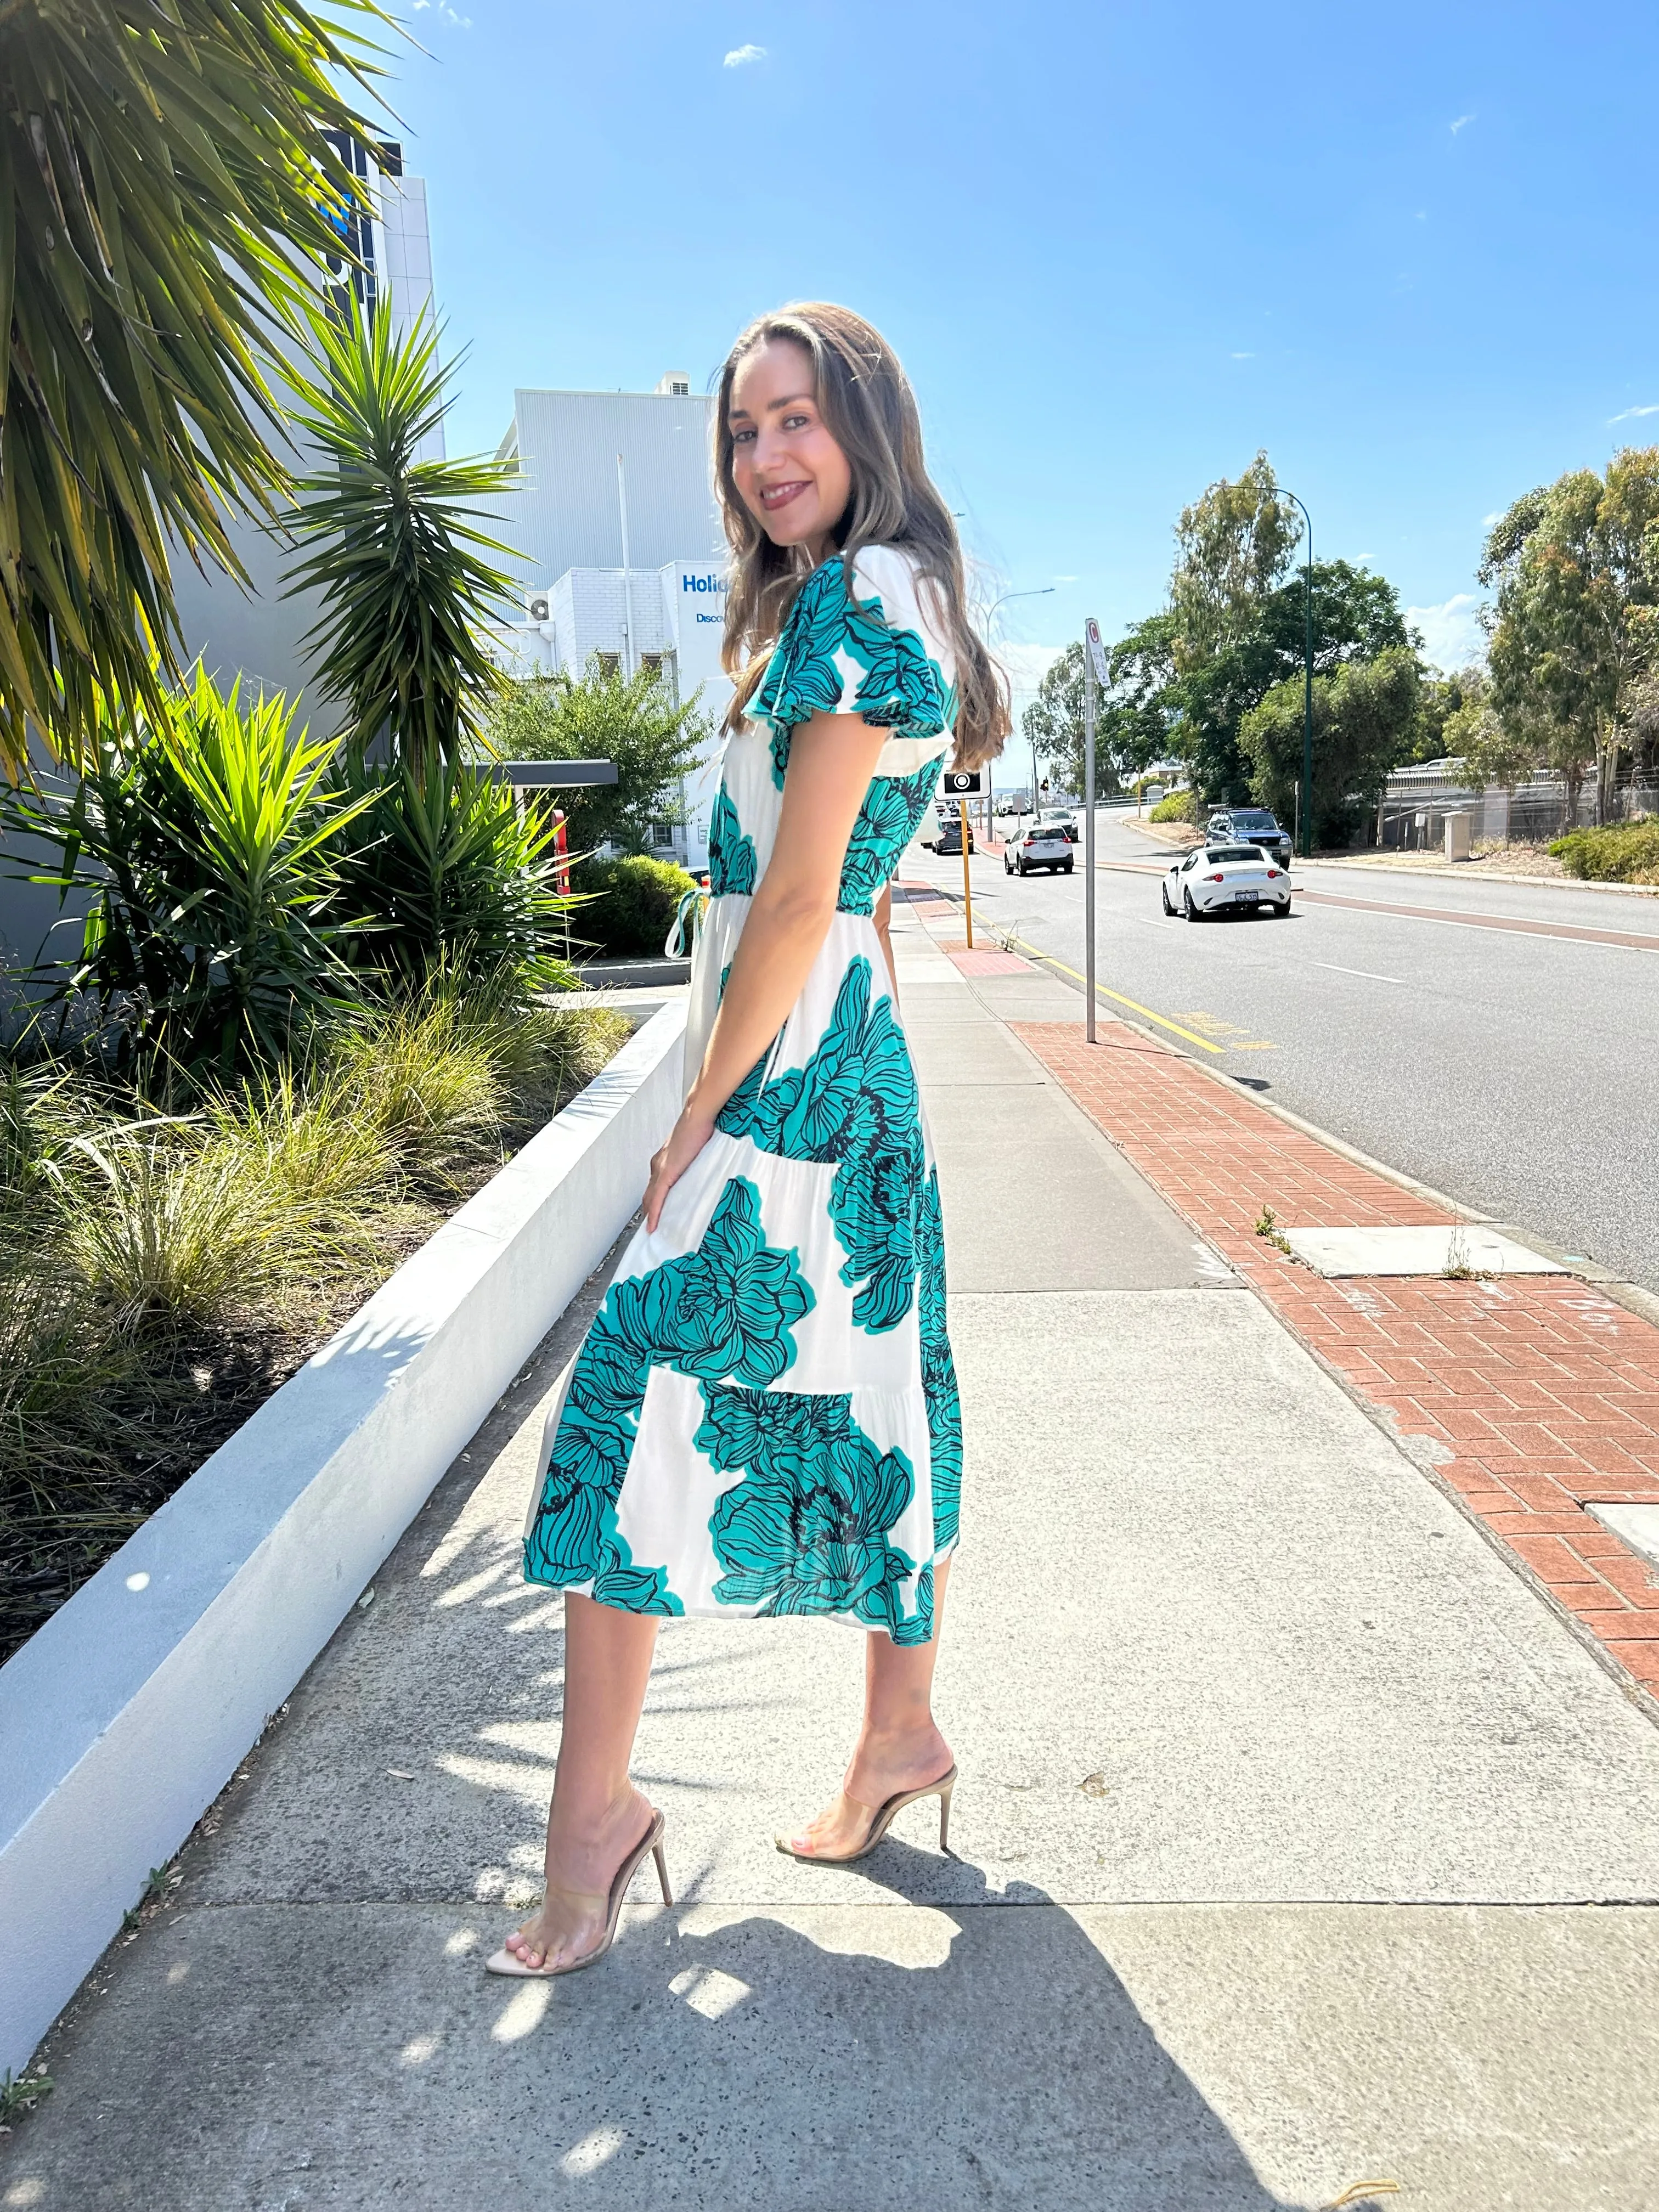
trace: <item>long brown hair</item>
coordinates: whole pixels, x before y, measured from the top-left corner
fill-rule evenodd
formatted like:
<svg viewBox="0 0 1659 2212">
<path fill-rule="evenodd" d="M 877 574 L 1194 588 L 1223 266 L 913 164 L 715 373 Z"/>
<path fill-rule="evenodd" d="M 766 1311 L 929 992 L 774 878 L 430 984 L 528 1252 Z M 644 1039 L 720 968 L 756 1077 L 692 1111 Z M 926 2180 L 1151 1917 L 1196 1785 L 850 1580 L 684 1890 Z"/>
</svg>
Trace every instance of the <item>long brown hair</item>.
<svg viewBox="0 0 1659 2212">
<path fill-rule="evenodd" d="M 729 418 L 734 375 L 745 356 L 770 341 L 783 340 L 802 346 L 811 360 L 816 398 L 826 427 L 849 463 L 853 487 L 847 508 L 832 534 L 853 592 L 853 560 L 867 545 L 903 547 L 932 590 L 934 610 L 956 661 L 955 762 L 974 769 L 1000 754 L 1010 728 L 1007 681 L 967 619 L 963 559 L 951 513 L 927 473 L 919 413 L 911 386 L 892 349 L 873 327 L 846 307 L 825 302 L 797 302 L 752 322 L 736 340 L 721 370 L 714 429 L 715 479 L 734 564 L 727 594 L 722 665 L 737 687 L 727 726 L 739 719 L 809 568 L 802 550 L 775 545 L 738 495 L 732 471 L 733 441 Z"/>
</svg>

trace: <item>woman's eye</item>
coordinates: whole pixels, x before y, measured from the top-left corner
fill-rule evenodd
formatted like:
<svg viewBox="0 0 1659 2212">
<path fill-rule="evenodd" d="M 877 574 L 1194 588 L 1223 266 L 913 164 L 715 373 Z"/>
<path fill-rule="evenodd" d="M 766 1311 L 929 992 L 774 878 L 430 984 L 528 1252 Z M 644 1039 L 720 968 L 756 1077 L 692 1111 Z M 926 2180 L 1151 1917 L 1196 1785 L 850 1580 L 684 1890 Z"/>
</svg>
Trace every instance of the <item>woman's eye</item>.
<svg viewBox="0 0 1659 2212">
<path fill-rule="evenodd" d="M 802 414 L 795 414 L 785 418 L 781 427 L 786 430 L 793 430 L 810 427 L 810 418 Z"/>
<path fill-rule="evenodd" d="M 732 441 L 734 446 L 739 446 L 752 441 L 754 434 L 751 429 L 737 429 L 732 434 Z"/>
</svg>

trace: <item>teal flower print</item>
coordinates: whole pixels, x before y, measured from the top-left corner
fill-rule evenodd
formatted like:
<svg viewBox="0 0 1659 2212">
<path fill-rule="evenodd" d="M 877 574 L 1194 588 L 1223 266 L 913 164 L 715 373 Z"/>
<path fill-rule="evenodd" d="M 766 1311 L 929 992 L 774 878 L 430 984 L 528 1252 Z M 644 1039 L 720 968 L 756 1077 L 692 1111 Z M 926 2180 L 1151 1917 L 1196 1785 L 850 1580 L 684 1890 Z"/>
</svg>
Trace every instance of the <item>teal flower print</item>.
<svg viewBox="0 0 1659 2212">
<path fill-rule="evenodd" d="M 849 1395 L 722 1389 L 704 1386 L 706 1416 L 695 1441 L 720 1472 L 740 1471 L 744 1478 L 724 1493 L 708 1524 L 716 1555 L 726 1571 L 713 1589 L 716 1601 L 775 1614 L 841 1613 L 915 1642 L 918 1617 L 906 1613 L 902 1593 L 915 1571 L 908 1557 L 889 1540 L 914 1493 L 914 1472 L 902 1451 L 881 1453 L 853 1419 Z"/>
<path fill-rule="evenodd" d="M 820 1164 L 836 1162 L 840 1167 L 830 1194 L 829 1212 L 847 1259 L 840 1277 L 849 1287 L 862 1285 L 853 1306 L 855 1323 L 874 1334 L 895 1328 L 910 1309 L 915 1268 L 915 1189 L 921 1159 L 920 1102 L 908 1048 L 888 994 L 874 997 L 872 963 L 860 955 L 847 965 L 830 1021 L 809 1062 L 764 1082 L 765 1059 L 756 1064 L 717 1119 L 723 1132 L 748 1137 L 763 1151 Z"/>
<path fill-rule="evenodd" d="M 752 839 L 743 831 L 738 813 L 722 782 L 711 817 L 708 843 L 710 896 L 754 894 L 757 878 L 757 858 Z"/>
<path fill-rule="evenodd" d="M 638 1612 L 678 1609 L 657 1570 L 635 1569 L 616 1524 L 615 1508 L 629 1463 L 651 1367 L 661 1364 L 702 1381 L 775 1382 L 795 1359 L 793 1328 L 815 1304 L 795 1251 L 767 1247 L 761 1227 L 759 1193 L 746 1178 L 732 1177 L 727 1182 L 697 1250 L 611 1287 L 578 1358 L 545 1473 L 542 1498 L 526 1545 L 526 1577 L 560 1587 L 590 1581 L 637 1595 L 600 1599 Z"/>
<path fill-rule="evenodd" d="M 932 1169 L 919 1183 L 915 1240 L 919 1278 L 917 1300 L 922 1381 L 930 1437 L 930 1468 L 936 1557 L 954 1544 L 958 1534 L 963 1441 L 958 1389 L 947 1330 L 945 1248 L 937 1171 Z"/>
<path fill-rule="evenodd" d="M 861 1152 L 846 1159 L 832 1187 L 830 1210 L 839 1241 L 848 1255 L 839 1273 L 842 1283 L 859 1287 L 853 1306 L 854 1322 L 872 1334 L 893 1328 L 909 1310 L 916 1270 L 916 1196 L 923 1158 L 919 1139 L 909 1149 Z"/>
<path fill-rule="evenodd" d="M 872 779 L 849 840 L 836 901 L 839 911 L 869 915 L 933 799 L 943 768 L 942 757 L 929 761 L 911 777 L 878 776 Z"/>
<path fill-rule="evenodd" d="M 792 1328 L 816 1303 L 794 1252 L 768 1249 L 761 1229 L 759 1194 L 747 1179 L 733 1178 L 729 1182 L 686 1279 L 677 1308 L 681 1327 L 672 1364 L 682 1373 L 707 1382 L 732 1378 L 762 1386 L 776 1381 L 796 1357 Z"/>
<path fill-rule="evenodd" d="M 790 729 L 817 713 L 857 712 L 866 724 L 913 739 L 935 736 L 951 729 L 955 714 L 955 695 L 913 629 L 888 627 L 878 595 L 860 602 L 853 598 L 844 562 L 838 556 L 825 563 L 804 583 L 785 622 L 781 638 L 748 711 L 773 731 L 772 759 L 774 782 L 781 791 L 787 763 Z M 848 703 L 838 656 L 845 656 L 860 672 Z"/>
</svg>

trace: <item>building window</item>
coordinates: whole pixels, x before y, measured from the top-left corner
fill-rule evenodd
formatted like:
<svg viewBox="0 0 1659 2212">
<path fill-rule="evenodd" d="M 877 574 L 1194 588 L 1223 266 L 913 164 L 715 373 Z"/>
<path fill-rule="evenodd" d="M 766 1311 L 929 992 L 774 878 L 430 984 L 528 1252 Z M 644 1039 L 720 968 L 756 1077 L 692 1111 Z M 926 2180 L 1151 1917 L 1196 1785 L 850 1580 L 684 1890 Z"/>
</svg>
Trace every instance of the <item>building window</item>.
<svg viewBox="0 0 1659 2212">
<path fill-rule="evenodd" d="M 599 652 L 593 656 L 602 676 L 608 679 L 616 678 L 620 672 L 621 658 L 617 653 Z"/>
</svg>

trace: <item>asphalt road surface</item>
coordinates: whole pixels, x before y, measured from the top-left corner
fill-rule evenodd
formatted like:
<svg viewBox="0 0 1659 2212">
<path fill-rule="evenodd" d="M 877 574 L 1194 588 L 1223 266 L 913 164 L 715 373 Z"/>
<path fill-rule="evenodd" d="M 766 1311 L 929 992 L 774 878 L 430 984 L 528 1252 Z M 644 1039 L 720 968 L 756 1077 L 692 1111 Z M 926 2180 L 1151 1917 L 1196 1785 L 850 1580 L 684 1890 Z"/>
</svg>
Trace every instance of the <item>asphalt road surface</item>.
<svg viewBox="0 0 1659 2212">
<path fill-rule="evenodd" d="M 1659 1291 L 1659 897 L 1324 866 L 1294 872 L 1297 896 L 1288 920 L 1261 915 L 1194 924 L 1162 915 L 1158 878 L 1174 854 L 1125 825 L 1122 811 L 1103 809 L 1097 821 L 1097 975 L 1103 1013 L 1126 1012 L 1188 1053 L 1464 1205 Z M 1080 842 L 1073 875 L 1007 877 L 1000 856 L 975 856 L 971 866 L 978 921 L 1075 970 L 1083 969 L 1085 889 Z M 907 866 L 959 893 L 962 861 L 914 851 Z"/>
</svg>

